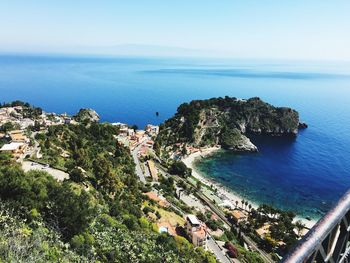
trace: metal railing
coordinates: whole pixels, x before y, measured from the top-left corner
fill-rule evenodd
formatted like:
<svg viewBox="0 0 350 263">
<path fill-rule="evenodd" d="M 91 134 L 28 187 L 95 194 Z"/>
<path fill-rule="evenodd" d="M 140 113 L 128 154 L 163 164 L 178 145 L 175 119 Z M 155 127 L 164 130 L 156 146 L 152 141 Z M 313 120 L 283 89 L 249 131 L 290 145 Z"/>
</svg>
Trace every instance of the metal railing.
<svg viewBox="0 0 350 263">
<path fill-rule="evenodd" d="M 338 263 L 349 262 L 348 257 L 350 250 L 350 242 L 349 237 L 350 225 L 350 189 L 329 212 L 308 232 L 292 251 L 283 258 L 281 262 L 286 263 L 299 263 L 323 262 Z"/>
</svg>

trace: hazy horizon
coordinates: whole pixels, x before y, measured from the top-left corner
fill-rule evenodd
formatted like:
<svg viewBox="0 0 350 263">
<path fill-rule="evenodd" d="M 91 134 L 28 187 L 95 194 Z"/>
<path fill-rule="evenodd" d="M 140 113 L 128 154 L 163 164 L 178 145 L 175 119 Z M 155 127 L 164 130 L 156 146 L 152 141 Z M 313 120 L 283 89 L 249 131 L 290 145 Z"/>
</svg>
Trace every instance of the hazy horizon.
<svg viewBox="0 0 350 263">
<path fill-rule="evenodd" d="M 102 3 L 82 1 L 51 1 L 35 0 L 28 2 L 14 0 L 0 2 L 0 52 L 81 54 L 106 55 L 220 57 L 247 59 L 277 59 L 350 61 L 350 35 L 348 31 L 350 27 L 350 2 L 343 0 L 329 2 L 309 1 L 278 2 L 272 1 L 245 3 L 226 1 L 215 2 L 195 1 L 187 2 L 183 0 L 168 4 L 158 0 L 153 0 L 142 3 L 131 1 L 107 1 Z"/>
</svg>

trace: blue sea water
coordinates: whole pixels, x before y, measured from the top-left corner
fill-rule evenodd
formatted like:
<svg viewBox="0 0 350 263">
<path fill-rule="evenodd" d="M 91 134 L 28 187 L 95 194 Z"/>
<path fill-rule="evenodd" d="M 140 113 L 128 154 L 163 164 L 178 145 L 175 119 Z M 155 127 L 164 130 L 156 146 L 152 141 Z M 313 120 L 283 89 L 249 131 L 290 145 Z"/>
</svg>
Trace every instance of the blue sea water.
<svg viewBox="0 0 350 263">
<path fill-rule="evenodd" d="M 69 56 L 7 55 L 0 55 L 0 101 L 4 102 L 18 99 L 27 101 L 48 111 L 73 114 L 83 107 L 95 108 L 104 121 L 114 122 L 119 121 L 137 125 L 141 127 L 148 123 L 160 123 L 174 114 L 179 104 L 195 99 L 203 99 L 225 95 L 246 98 L 257 96 L 276 106 L 289 106 L 299 111 L 302 120 L 309 124 L 309 128 L 300 132 L 299 136 L 294 140 L 282 138 L 251 138 L 259 148 L 259 153 L 239 155 L 227 152 L 221 152 L 197 164 L 197 169 L 247 198 L 260 203 L 269 203 L 280 208 L 293 210 L 303 215 L 318 217 L 329 209 L 350 186 L 350 63 L 340 62 L 263 61 L 245 60 L 151 58 L 139 57 L 79 57 Z M 156 110 L 161 114 L 158 118 L 155 114 Z"/>
</svg>

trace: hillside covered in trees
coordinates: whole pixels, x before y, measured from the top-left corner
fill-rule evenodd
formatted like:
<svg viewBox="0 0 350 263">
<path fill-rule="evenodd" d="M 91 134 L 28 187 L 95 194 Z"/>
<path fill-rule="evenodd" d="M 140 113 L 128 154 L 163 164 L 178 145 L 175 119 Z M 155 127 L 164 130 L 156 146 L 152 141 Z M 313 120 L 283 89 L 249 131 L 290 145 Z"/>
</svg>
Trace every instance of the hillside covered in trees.
<svg viewBox="0 0 350 263">
<path fill-rule="evenodd" d="M 184 103 L 179 106 L 176 114 L 161 125 L 159 134 L 156 144 L 158 150 L 171 149 L 175 143 L 182 143 L 198 147 L 210 146 L 219 144 L 224 148 L 231 149 L 237 151 L 256 151 L 257 149 L 248 138 L 249 134 L 260 134 L 278 136 L 294 136 L 298 133 L 299 121 L 299 116 L 298 112 L 290 108 L 282 107 L 275 107 L 265 102 L 258 98 L 253 98 L 244 100 L 228 97 L 223 98 L 214 98 L 206 100 L 195 100 L 188 103 Z"/>
<path fill-rule="evenodd" d="M 34 171 L 24 172 L 18 163 L 13 161 L 9 154 L 0 153 L 0 261 L 7 262 L 216 262 L 212 255 L 200 248 L 195 249 L 185 238 L 159 234 L 152 222 L 147 218 L 142 209 L 143 203 L 149 200 L 142 193 L 147 190 L 134 173 L 134 163 L 129 150 L 118 144 L 114 136 L 118 134 L 118 128 L 108 124 L 90 123 L 85 124 L 50 126 L 47 131 L 37 133 L 36 138 L 42 150 L 43 160 L 68 172 L 71 178 L 60 183 L 44 171 Z"/>
</svg>

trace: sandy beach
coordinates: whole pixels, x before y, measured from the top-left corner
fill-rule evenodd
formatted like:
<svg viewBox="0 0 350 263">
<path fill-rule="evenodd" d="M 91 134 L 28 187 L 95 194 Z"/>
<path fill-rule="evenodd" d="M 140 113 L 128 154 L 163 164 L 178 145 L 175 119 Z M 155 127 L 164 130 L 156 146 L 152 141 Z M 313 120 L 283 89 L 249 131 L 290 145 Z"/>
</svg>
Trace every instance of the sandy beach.
<svg viewBox="0 0 350 263">
<path fill-rule="evenodd" d="M 231 206 L 233 209 L 236 205 L 236 201 L 238 201 L 238 206 L 241 207 L 241 200 L 244 199 L 249 202 L 253 208 L 257 209 L 259 205 L 255 203 L 248 199 L 244 198 L 221 184 L 204 176 L 198 172 L 194 166 L 194 163 L 196 159 L 210 156 L 221 149 L 220 147 L 211 147 L 209 148 L 204 148 L 200 151 L 189 155 L 182 159 L 187 167 L 192 169 L 192 175 L 203 183 L 209 186 L 213 185 L 217 190 L 217 196 L 221 199 L 223 204 L 227 206 Z M 313 220 L 307 220 L 307 219 L 297 215 L 294 221 L 301 220 L 306 227 L 311 228 L 315 225 L 317 221 Z"/>
</svg>

